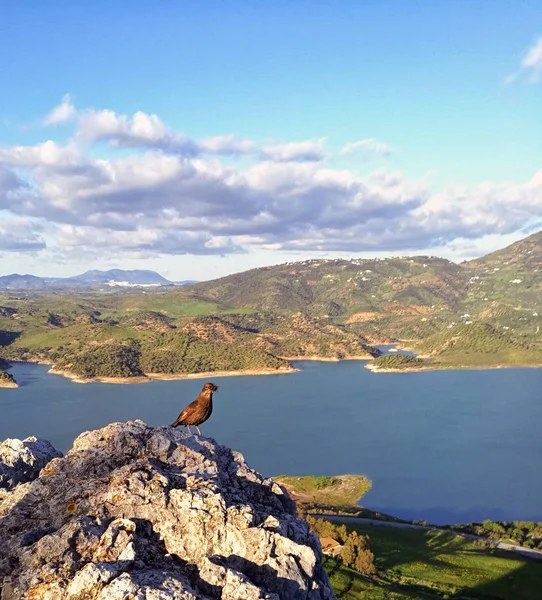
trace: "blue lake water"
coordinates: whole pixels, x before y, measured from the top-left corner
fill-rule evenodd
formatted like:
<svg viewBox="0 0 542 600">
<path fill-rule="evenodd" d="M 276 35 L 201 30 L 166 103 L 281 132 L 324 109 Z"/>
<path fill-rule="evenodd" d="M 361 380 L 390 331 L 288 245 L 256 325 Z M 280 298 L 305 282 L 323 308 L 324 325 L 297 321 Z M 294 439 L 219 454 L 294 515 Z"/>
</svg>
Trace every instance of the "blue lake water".
<svg viewBox="0 0 542 600">
<path fill-rule="evenodd" d="M 242 452 L 251 466 L 268 476 L 282 474 L 364 474 L 372 480 L 373 488 L 361 502 L 364 506 L 405 518 L 426 519 L 435 523 L 465 522 L 487 518 L 508 520 L 519 519 L 542 521 L 542 369 L 515 369 L 387 374 L 372 374 L 361 360 L 332 363 L 304 362 L 295 364 L 302 370 L 293 374 L 266 376 L 214 378 L 220 389 L 215 398 L 213 418 L 202 426 L 202 433 Z M 11 370 L 21 387 L 14 390 L 0 388 L 0 439 L 37 435 L 50 440 L 59 450 L 66 451 L 78 433 L 114 422 L 139 418 L 154 426 L 171 423 L 183 407 L 198 394 L 204 380 L 157 381 L 140 385 L 76 384 L 60 376 L 48 374 L 48 366 L 18 363 Z"/>
</svg>

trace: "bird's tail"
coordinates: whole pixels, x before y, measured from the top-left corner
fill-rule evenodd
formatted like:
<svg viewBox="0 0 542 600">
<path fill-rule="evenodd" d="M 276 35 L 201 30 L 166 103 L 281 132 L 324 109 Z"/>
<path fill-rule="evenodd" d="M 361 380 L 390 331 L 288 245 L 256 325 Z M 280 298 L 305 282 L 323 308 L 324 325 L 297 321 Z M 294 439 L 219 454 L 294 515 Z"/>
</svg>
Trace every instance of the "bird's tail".
<svg viewBox="0 0 542 600">
<path fill-rule="evenodd" d="M 171 425 L 171 427 L 176 427 L 181 424 L 179 418 L 177 418 Z"/>
</svg>

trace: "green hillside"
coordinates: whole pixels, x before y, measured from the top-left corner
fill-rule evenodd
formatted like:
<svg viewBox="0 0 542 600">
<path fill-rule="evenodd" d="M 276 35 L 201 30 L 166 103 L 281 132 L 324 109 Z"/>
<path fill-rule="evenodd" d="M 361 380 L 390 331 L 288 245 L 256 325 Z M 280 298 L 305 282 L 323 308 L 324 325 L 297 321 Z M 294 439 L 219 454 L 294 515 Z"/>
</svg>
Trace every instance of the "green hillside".
<svg viewBox="0 0 542 600">
<path fill-rule="evenodd" d="M 374 554 L 377 571 L 377 577 L 365 577 L 334 559 L 328 558 L 325 563 L 335 592 L 339 598 L 346 600 L 398 600 L 432 598 L 445 598 L 457 600 L 537 600 L 540 596 L 540 582 L 542 578 L 542 563 L 507 552 L 495 550 L 481 543 L 439 530 L 398 529 L 365 525 L 348 525 L 348 531 L 354 529 L 362 535 L 368 536 L 370 549 Z"/>
<path fill-rule="evenodd" d="M 0 355 L 6 358 L 54 362 L 87 372 L 89 365 L 98 365 L 110 351 L 112 362 L 119 353 L 127 359 L 125 346 L 137 354 L 137 366 L 127 372 L 183 373 L 210 370 L 277 368 L 286 364 L 281 358 L 370 358 L 378 355 L 374 344 L 399 342 L 437 360 L 443 366 L 489 366 L 539 364 L 542 351 L 542 232 L 485 257 L 459 265 L 440 258 L 420 256 L 360 260 L 309 260 L 256 269 L 191 286 L 135 292 L 72 297 L 56 295 L 25 298 L 0 295 Z"/>
<path fill-rule="evenodd" d="M 525 270 L 533 270 L 542 267 L 542 230 L 504 248 L 479 258 L 463 263 L 470 268 L 476 268 L 484 266 L 513 267 Z"/>
<path fill-rule="evenodd" d="M 104 377 L 140 377 L 147 373 L 169 375 L 219 371 L 270 370 L 290 369 L 290 363 L 282 357 L 316 357 L 336 359 L 354 357 L 370 358 L 379 354 L 365 339 L 347 325 L 335 324 L 329 318 L 317 319 L 301 315 L 291 317 L 258 314 L 248 315 L 234 313 L 220 316 L 172 317 L 170 312 L 115 310 L 111 306 L 103 312 L 88 304 L 55 306 L 56 312 L 43 311 L 44 298 L 36 302 L 30 301 L 16 307 L 3 307 L 0 316 L 0 355 L 7 359 L 39 361 L 54 364 L 57 370 L 83 378 Z"/>
<path fill-rule="evenodd" d="M 282 312 L 292 312 L 305 311 L 313 315 L 346 316 L 359 312 L 374 311 L 385 312 L 387 304 L 438 305 L 455 306 L 465 297 L 467 272 L 462 267 L 444 259 L 420 256 L 416 257 L 360 260 L 311 260 L 256 269 L 215 280 L 190 286 L 193 292 L 210 301 L 215 301 L 230 307 L 251 307 L 261 311 Z"/>
<path fill-rule="evenodd" d="M 498 328 L 488 323 L 482 322 L 463 322 L 453 323 L 441 331 L 418 342 L 414 346 L 419 353 L 437 359 L 439 363 L 461 366 L 482 366 L 542 364 L 542 347 L 539 339 L 518 335 L 508 329 Z"/>
</svg>

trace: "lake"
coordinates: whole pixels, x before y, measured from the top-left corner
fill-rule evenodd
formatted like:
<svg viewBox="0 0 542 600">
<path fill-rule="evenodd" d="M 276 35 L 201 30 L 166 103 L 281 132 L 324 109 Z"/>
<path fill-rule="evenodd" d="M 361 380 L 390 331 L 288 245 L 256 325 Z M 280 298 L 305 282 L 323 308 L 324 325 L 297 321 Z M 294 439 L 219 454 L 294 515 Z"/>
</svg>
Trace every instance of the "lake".
<svg viewBox="0 0 542 600">
<path fill-rule="evenodd" d="M 267 476 L 282 474 L 364 474 L 373 481 L 373 489 L 363 498 L 363 506 L 408 519 L 425 519 L 437 524 L 467 522 L 486 518 L 508 520 L 520 519 L 542 521 L 542 369 L 515 369 L 384 374 L 370 373 L 363 361 L 313 362 L 295 363 L 300 372 L 281 375 L 214 378 L 221 388 L 215 396 L 215 409 L 211 420 L 202 426 L 202 433 L 243 453 L 250 465 Z M 48 366 L 18 363 L 11 370 L 21 387 L 15 390 L 0 389 L 0 439 L 36 435 L 50 440 L 59 450 L 67 451 L 78 433 L 114 422 L 140 418 L 153 426 L 172 423 L 182 408 L 198 394 L 205 380 L 155 381 L 138 385 L 78 384 L 59 376 L 48 374 Z"/>
</svg>

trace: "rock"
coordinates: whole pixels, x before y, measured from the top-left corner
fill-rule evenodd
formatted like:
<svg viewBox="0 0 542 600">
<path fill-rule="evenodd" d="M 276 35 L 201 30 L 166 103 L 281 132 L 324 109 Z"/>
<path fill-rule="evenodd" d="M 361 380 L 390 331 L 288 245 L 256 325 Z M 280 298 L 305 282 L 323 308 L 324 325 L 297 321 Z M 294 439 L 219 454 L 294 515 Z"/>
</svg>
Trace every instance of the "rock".
<svg viewBox="0 0 542 600">
<path fill-rule="evenodd" d="M 0 600 L 35 598 L 47 600 L 127 599 L 238 600 L 331 600 L 335 598 L 321 563 L 322 556 L 318 539 L 309 532 L 308 525 L 295 517 L 295 505 L 281 486 L 251 470 L 241 455 L 207 438 L 191 436 L 170 427 L 153 428 L 140 421 L 112 424 L 100 430 L 81 434 L 65 457 L 54 459 L 35 481 L 17 487 L 27 487 L 0 520 Z"/>
<path fill-rule="evenodd" d="M 24 440 L 12 439 L 8 439 L 0 444 L 0 488 L 10 490 L 17 484 L 29 482 L 37 478 L 41 469 L 54 458 L 62 456 L 49 442 L 32 436 Z"/>
</svg>

